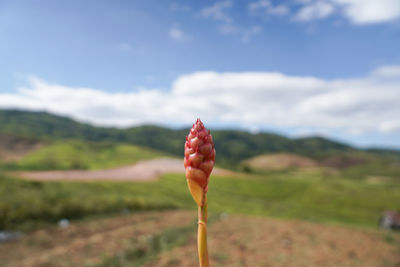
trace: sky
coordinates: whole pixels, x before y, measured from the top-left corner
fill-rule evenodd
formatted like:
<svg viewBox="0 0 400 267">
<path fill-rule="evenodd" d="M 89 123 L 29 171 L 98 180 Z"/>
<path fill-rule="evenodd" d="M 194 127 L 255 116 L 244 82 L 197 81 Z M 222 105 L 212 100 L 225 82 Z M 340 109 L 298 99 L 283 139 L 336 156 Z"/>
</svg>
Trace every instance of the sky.
<svg viewBox="0 0 400 267">
<path fill-rule="evenodd" d="M 171 127 L 189 126 L 199 116 L 208 128 L 235 128 L 254 132 L 267 131 L 294 137 L 319 135 L 363 147 L 379 146 L 400 148 L 400 0 L 295 0 L 279 1 L 267 0 L 173 1 L 159 0 L 135 1 L 71 0 L 67 1 L 45 0 L 0 0 L 0 108 L 46 111 L 97 125 L 123 127 L 145 124 L 156 124 Z"/>
</svg>

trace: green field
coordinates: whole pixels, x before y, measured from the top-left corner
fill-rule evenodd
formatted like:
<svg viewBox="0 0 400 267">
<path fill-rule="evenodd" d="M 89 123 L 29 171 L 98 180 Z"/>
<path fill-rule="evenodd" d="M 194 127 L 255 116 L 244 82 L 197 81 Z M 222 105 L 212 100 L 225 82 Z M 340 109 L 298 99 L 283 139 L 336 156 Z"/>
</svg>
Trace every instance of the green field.
<svg viewBox="0 0 400 267">
<path fill-rule="evenodd" d="M 400 200 L 400 186 L 398 182 L 379 181 L 372 184 L 366 180 L 357 180 L 345 179 L 332 175 L 327 175 L 319 171 L 290 171 L 264 175 L 253 175 L 239 174 L 233 177 L 221 177 L 213 176 L 210 182 L 208 197 L 210 212 L 224 212 L 301 219 L 318 222 L 336 223 L 375 227 L 382 211 L 388 209 L 396 209 Z M 187 189 L 185 178 L 183 174 L 169 174 L 163 176 L 160 180 L 151 182 L 45 182 L 27 181 L 9 177 L 1 176 L 0 181 L 0 229 L 24 229 L 35 228 L 40 224 L 53 223 L 62 218 L 75 219 L 80 219 L 95 215 L 113 214 L 146 210 L 171 209 L 194 209 L 195 205 Z"/>
<path fill-rule="evenodd" d="M 21 159 L 16 162 L 11 162 L 0 164 L 0 167 L 11 170 L 48 170 L 87 169 L 91 170 L 96 169 L 104 169 L 132 164 L 140 160 L 146 160 L 169 155 L 166 153 L 157 151 L 150 149 L 128 144 L 122 144 L 106 142 L 91 142 L 76 140 L 67 140 L 54 142 L 44 146 L 26 155 Z"/>
</svg>

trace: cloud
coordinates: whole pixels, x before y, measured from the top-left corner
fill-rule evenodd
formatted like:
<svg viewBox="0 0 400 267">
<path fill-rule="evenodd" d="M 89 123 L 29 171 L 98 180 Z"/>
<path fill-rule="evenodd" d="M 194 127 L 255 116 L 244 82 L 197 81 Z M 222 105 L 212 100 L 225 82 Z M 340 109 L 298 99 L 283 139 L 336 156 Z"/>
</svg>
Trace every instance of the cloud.
<svg viewBox="0 0 400 267">
<path fill-rule="evenodd" d="M 397 121 L 386 121 L 380 124 L 379 128 L 380 132 L 387 133 L 396 133 L 400 134 L 400 123 L 397 119 Z"/>
<path fill-rule="evenodd" d="M 201 15 L 204 17 L 208 18 L 212 18 L 216 20 L 225 22 L 226 23 L 231 23 L 232 21 L 231 17 L 225 13 L 225 10 L 230 8 L 232 7 L 232 3 L 230 0 L 227 0 L 223 1 L 217 2 L 213 5 L 208 7 L 203 8 L 201 11 Z"/>
<path fill-rule="evenodd" d="M 171 38 L 178 41 L 187 40 L 188 38 L 188 36 L 180 29 L 176 27 L 174 27 L 170 29 L 168 33 L 170 37 Z"/>
<path fill-rule="evenodd" d="M 233 4 L 230 0 L 223 1 L 217 2 L 213 5 L 202 9 L 201 11 L 201 15 L 206 18 L 212 18 L 221 24 L 217 26 L 217 30 L 221 33 L 227 35 L 235 35 L 240 36 L 241 41 L 246 43 L 250 41 L 251 37 L 258 34 L 262 32 L 262 27 L 255 25 L 247 27 L 245 26 L 237 26 L 233 23 L 233 19 L 228 15 L 227 15 L 225 11 L 231 8 Z"/>
<path fill-rule="evenodd" d="M 371 73 L 373 74 L 377 77 L 390 78 L 400 78 L 400 66 L 396 65 L 393 65 L 389 66 L 384 66 L 376 69 Z"/>
<path fill-rule="evenodd" d="M 293 129 L 311 129 L 315 132 L 343 131 L 347 133 L 365 133 L 400 134 L 400 106 L 398 102 L 400 98 L 400 66 L 384 66 L 373 71 L 364 77 L 328 80 L 315 77 L 291 76 L 276 72 L 233 72 L 221 73 L 210 71 L 200 72 L 179 76 L 172 84 L 170 90 L 145 89 L 129 92 L 107 92 L 90 88 L 73 88 L 51 83 L 34 77 L 29 78 L 29 86 L 18 88 L 12 93 L 0 93 L 0 108 L 20 108 L 32 110 L 46 110 L 53 113 L 71 116 L 82 121 L 86 121 L 101 125 L 128 126 L 145 123 L 176 124 L 190 124 L 197 116 L 210 123 L 227 123 L 250 128 L 265 127 L 289 127 Z"/>
<path fill-rule="evenodd" d="M 333 13 L 335 8 L 332 4 L 325 1 L 317 1 L 305 5 L 305 6 L 301 8 L 295 16 L 294 19 L 300 21 L 308 21 L 318 19 L 322 19 L 327 17 Z"/>
<path fill-rule="evenodd" d="M 249 3 L 248 7 L 250 11 L 256 11 L 260 9 L 265 9 L 271 6 L 271 2 L 268 0 L 260 0 L 253 2 Z"/>
<path fill-rule="evenodd" d="M 282 4 L 274 6 L 269 0 L 260 0 L 253 2 L 249 3 L 248 8 L 251 14 L 256 14 L 260 11 L 261 11 L 268 15 L 275 15 L 280 16 L 287 15 L 290 11 L 288 6 Z"/>
<path fill-rule="evenodd" d="M 392 21 L 400 18 L 400 0 L 333 0 L 343 8 L 344 15 L 350 19 L 354 24 L 362 24 L 379 23 Z"/>
<path fill-rule="evenodd" d="M 389 22 L 400 19 L 400 0 L 299 0 L 296 2 L 302 6 L 294 17 L 295 20 L 302 21 L 308 21 L 318 19 L 323 19 L 328 17 L 335 13 L 340 14 L 350 20 L 352 24 L 360 25 Z"/>
</svg>

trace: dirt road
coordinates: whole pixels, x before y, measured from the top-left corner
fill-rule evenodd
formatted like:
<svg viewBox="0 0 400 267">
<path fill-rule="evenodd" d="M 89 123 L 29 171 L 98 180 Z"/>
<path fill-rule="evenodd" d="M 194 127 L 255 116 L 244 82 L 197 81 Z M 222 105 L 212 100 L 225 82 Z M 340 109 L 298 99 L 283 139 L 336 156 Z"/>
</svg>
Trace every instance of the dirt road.
<svg viewBox="0 0 400 267">
<path fill-rule="evenodd" d="M 77 180 L 81 181 L 96 180 L 130 181 L 141 181 L 157 179 L 161 175 L 167 173 L 184 173 L 183 160 L 171 158 L 160 158 L 151 160 L 141 161 L 133 165 L 111 169 L 101 170 L 76 170 L 54 171 L 34 171 L 16 172 L 17 175 L 24 178 L 34 180 Z M 215 168 L 212 174 L 222 175 L 232 173 L 226 170 Z"/>
</svg>

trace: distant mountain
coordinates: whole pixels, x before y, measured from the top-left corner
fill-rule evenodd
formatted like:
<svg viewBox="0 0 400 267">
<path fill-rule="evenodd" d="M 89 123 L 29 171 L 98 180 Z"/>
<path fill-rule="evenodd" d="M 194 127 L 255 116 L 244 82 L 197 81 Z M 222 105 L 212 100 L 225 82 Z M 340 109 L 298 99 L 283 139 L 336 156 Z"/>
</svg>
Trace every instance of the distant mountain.
<svg viewBox="0 0 400 267">
<path fill-rule="evenodd" d="M 69 118 L 55 115 L 44 112 L 33 112 L 14 110 L 0 110 L 0 133 L 4 133 L 33 138 L 54 140 L 63 139 L 75 139 L 91 141 L 104 141 L 128 143 L 151 148 L 179 156 L 183 155 L 183 144 L 189 129 L 181 129 L 177 130 L 156 126 L 141 126 L 124 129 L 97 127 L 75 121 Z M 236 164 L 242 160 L 262 154 L 276 152 L 290 152 L 305 155 L 311 157 L 319 157 L 339 152 L 354 152 L 360 150 L 348 145 L 320 137 L 292 139 L 272 133 L 263 133 L 253 134 L 248 132 L 235 130 L 211 130 L 214 140 L 218 157 L 218 163 L 224 165 L 231 165 Z M 368 151 L 370 153 L 395 155 L 400 156 L 400 151 L 376 149 Z"/>
<path fill-rule="evenodd" d="M 114 130 L 109 128 L 96 127 L 75 121 L 69 118 L 55 115 L 44 112 L 34 112 L 14 110 L 0 110 L 0 132 L 19 135 L 27 137 L 46 138 L 72 138 L 92 140 L 95 141 L 110 138 Z"/>
</svg>

